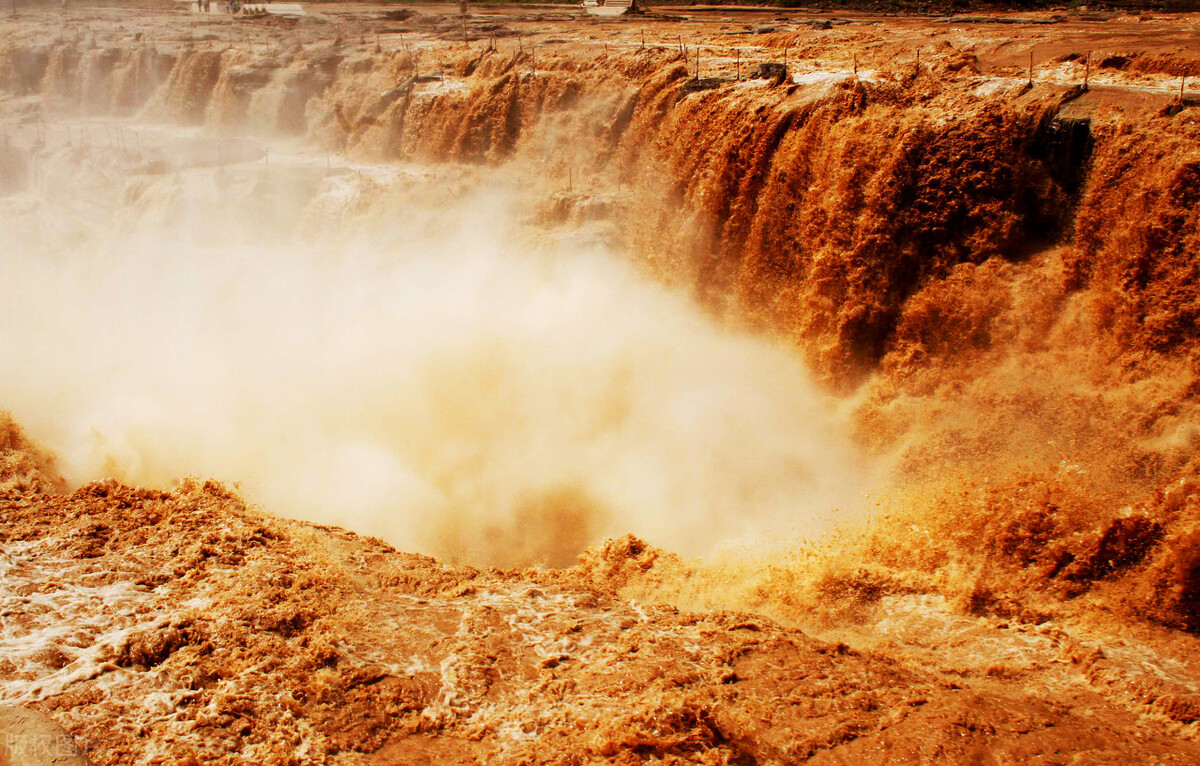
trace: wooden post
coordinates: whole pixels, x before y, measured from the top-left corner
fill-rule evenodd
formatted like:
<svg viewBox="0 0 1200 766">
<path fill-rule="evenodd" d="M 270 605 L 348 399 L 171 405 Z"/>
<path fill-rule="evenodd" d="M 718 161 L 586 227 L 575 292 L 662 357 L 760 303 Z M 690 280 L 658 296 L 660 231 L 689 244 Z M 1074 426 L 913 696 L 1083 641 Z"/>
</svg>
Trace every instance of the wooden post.
<svg viewBox="0 0 1200 766">
<path fill-rule="evenodd" d="M 1085 76 L 1083 86 L 1083 90 L 1088 90 L 1089 86 L 1090 72 L 1090 63 L 1091 51 L 1088 51 L 1086 60 L 1085 65 Z"/>
<path fill-rule="evenodd" d="M 644 28 L 642 29 L 641 30 L 641 50 L 645 50 L 645 32 Z"/>
<path fill-rule="evenodd" d="M 1034 59 L 1034 52 L 1031 46 L 1029 57 L 1028 80 L 1029 85 L 1033 85 Z"/>
<path fill-rule="evenodd" d="M 686 57 L 686 53 L 683 45 L 681 35 L 678 35 L 678 45 L 680 53 Z"/>
<path fill-rule="evenodd" d="M 916 51 L 916 67 L 915 74 L 919 75 L 920 69 L 920 47 L 918 47 Z"/>
<path fill-rule="evenodd" d="M 736 49 L 736 79 L 740 82 L 740 49 Z"/>
<path fill-rule="evenodd" d="M 701 64 L 700 60 L 701 56 L 701 49 L 698 45 L 696 48 L 696 79 L 699 80 L 701 75 Z"/>
<path fill-rule="evenodd" d="M 788 71 L 788 54 L 790 49 L 790 45 L 785 47 L 783 64 L 785 71 L 785 78 Z"/>
<path fill-rule="evenodd" d="M 1183 103 L 1184 97 L 1185 88 L 1186 80 L 1186 75 L 1181 78 L 1179 98 L 1181 104 Z"/>
<path fill-rule="evenodd" d="M 857 54 L 853 55 L 853 72 L 857 80 L 858 75 Z"/>
</svg>

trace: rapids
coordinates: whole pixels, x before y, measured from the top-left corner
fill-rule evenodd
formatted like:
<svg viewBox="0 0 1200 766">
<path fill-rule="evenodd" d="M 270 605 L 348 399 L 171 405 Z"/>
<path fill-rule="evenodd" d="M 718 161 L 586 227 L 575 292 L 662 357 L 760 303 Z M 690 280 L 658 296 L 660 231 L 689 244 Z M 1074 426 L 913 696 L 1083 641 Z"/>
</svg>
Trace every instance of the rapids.
<svg viewBox="0 0 1200 766">
<path fill-rule="evenodd" d="M 62 707 L 115 757 L 180 759 L 185 751 L 316 763 L 341 751 L 394 758 L 536 760 L 537 736 L 590 762 L 639 754 L 704 762 L 857 761 L 876 751 L 967 758 L 1000 742 L 1018 761 L 1078 752 L 1045 732 L 1057 727 L 1116 762 L 1142 756 L 1189 762 L 1200 718 L 1194 632 L 1200 629 L 1200 499 L 1196 267 L 1200 178 L 1195 101 L 1176 78 L 1194 64 L 1195 20 L 1146 20 L 1145 39 L 1128 34 L 1094 70 L 1068 31 L 1017 26 L 1004 38 L 975 29 L 863 22 L 718 32 L 702 20 L 607 26 L 499 10 L 452 21 L 442 10 L 351 10 L 251 22 L 146 10 L 120 25 L 103 9 L 60 18 L 37 12 L 0 25 L 0 407 L 12 413 L 0 441 L 6 610 L 23 614 L 35 584 L 61 566 L 65 584 L 1 639 L 0 701 Z M 91 692 L 160 738 L 151 746 L 105 732 L 104 716 L 79 713 Z M 574 732 L 599 726 L 627 692 L 632 706 L 592 740 Z M 777 727 L 761 724 L 783 688 L 794 697 Z M 784 61 L 788 76 L 747 77 L 753 66 Z M 610 664 L 632 683 L 624 692 L 605 684 Z M 254 689 L 262 655 L 280 658 Z M 71 613 L 86 637 L 50 617 Z M 1097 715 L 1112 737 L 1081 723 Z"/>
</svg>

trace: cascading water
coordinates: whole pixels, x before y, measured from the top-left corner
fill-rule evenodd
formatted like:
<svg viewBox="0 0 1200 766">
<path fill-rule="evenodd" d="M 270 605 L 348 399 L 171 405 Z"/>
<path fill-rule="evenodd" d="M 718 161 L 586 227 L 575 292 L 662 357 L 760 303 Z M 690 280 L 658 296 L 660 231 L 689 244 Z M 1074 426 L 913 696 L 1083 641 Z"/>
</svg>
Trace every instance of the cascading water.
<svg viewBox="0 0 1200 766">
<path fill-rule="evenodd" d="M 0 403 L 55 460 L 37 451 L 5 420 L 0 452 L 13 585 L 0 596 L 14 607 L 45 566 L 34 540 L 60 514 L 46 550 L 131 575 L 111 588 L 110 631 L 79 640 L 50 625 L 6 632 L 1 698 L 42 705 L 103 683 L 149 699 L 139 724 L 193 743 L 202 720 L 188 699 L 222 711 L 214 752 L 237 753 L 234 732 L 270 762 L 297 737 L 316 753 L 442 753 L 421 732 L 452 738 L 457 758 L 479 741 L 518 761 L 541 730 L 595 761 L 625 752 L 790 762 L 802 757 L 729 701 L 779 696 L 760 668 L 806 667 L 804 678 L 842 677 L 830 728 L 924 742 L 968 758 L 955 726 L 974 706 L 955 697 L 960 682 L 993 700 L 1078 686 L 1100 695 L 1082 711 L 1037 708 L 1037 725 L 988 708 L 1001 738 L 1100 717 L 1114 733 L 1094 750 L 1129 758 L 1125 725 L 1168 753 L 1196 734 L 1190 648 L 1200 599 L 1193 259 L 1197 243 L 1195 103 L 1167 89 L 1183 58 L 1135 54 L 1093 72 L 1091 91 L 1073 87 L 1090 63 L 1057 53 L 1027 77 L 1003 45 L 940 30 L 914 66 L 905 27 L 709 36 L 699 50 L 679 36 L 585 27 L 593 42 L 540 44 L 434 18 L 375 37 L 364 21 L 234 27 L 202 17 L 153 34 L 66 22 L 49 34 L 10 23 L 0 43 L 0 253 Z M 183 677 L 243 643 L 291 663 L 269 680 L 291 703 L 255 708 L 271 731 L 243 730 L 226 707 L 258 694 L 240 680 Z M 221 486 L 185 479 L 196 474 L 240 484 L 239 493 L 268 513 L 336 525 L 462 564 L 553 567 L 506 574 L 451 569 L 328 529 L 257 517 Z M 638 681 L 635 710 L 582 746 L 564 732 L 595 725 L 579 714 L 624 698 L 588 673 L 611 662 Z M 748 609 L 878 654 L 812 647 L 754 616 L 645 611 L 617 596 L 702 609 Z M 77 587 L 45 603 L 99 621 L 85 563 Z M 579 667 L 571 704 L 530 703 L 549 688 Z M 810 714 L 803 753 L 855 747 L 851 738 L 813 733 Z M 772 63 L 791 54 L 791 74 L 748 79 L 744 57 Z M 645 679 L 627 663 L 656 645 Z M 912 720 L 872 712 L 922 708 Z M 1044 743 L 1013 758 L 1060 752 Z"/>
</svg>

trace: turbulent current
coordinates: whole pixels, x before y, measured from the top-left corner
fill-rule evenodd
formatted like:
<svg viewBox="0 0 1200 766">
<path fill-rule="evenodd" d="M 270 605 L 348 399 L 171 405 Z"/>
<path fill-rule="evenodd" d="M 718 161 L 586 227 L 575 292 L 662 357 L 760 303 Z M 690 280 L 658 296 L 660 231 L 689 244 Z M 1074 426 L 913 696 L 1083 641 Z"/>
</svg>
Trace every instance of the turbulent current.
<svg viewBox="0 0 1200 766">
<path fill-rule="evenodd" d="M 718 22 L 675 14 L 633 24 L 558 11 L 329 8 L 301 17 L 271 13 L 236 17 L 171 9 L 24 10 L 0 21 L 0 447 L 0 702 L 39 710 L 64 724 L 97 764 L 684 763 L 1197 762 L 1200 719 L 1200 344 L 1200 122 L 1185 76 L 1199 65 L 1200 25 L 1191 17 L 1049 15 L 1007 24 L 782 18 L 773 26 L 740 9 Z"/>
</svg>

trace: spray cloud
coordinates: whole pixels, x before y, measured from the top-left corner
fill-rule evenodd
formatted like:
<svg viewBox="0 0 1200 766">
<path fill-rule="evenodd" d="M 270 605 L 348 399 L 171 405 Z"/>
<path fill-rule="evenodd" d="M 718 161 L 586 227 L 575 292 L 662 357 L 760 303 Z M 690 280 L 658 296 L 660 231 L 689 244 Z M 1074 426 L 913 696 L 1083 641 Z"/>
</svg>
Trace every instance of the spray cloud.
<svg viewBox="0 0 1200 766">
<path fill-rule="evenodd" d="M 602 225 L 555 237 L 524 223 L 517 193 L 501 171 L 366 168 L 341 175 L 301 162 L 138 176 L 64 151 L 45 160 L 35 191 L 10 198 L 0 212 L 8 272 L 0 288 L 0 401 L 57 455 L 69 482 L 106 477 L 159 486 L 196 473 L 234 482 L 271 512 L 339 524 L 410 549 L 488 564 L 568 563 L 579 549 L 603 536 L 631 532 L 686 554 L 703 554 L 722 544 L 815 533 L 861 490 L 854 454 L 841 435 L 832 404 L 810 384 L 800 363 L 786 350 L 728 329 L 628 265 Z"/>
</svg>

